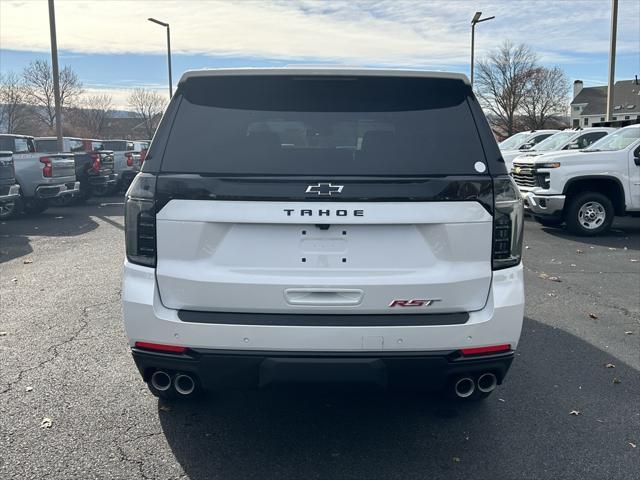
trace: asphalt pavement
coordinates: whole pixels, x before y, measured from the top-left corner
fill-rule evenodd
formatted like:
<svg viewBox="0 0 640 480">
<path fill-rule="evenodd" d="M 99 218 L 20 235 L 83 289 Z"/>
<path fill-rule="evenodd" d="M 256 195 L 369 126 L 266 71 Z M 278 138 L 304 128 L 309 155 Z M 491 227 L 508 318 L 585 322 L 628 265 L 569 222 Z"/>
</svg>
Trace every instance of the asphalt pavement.
<svg viewBox="0 0 640 480">
<path fill-rule="evenodd" d="M 612 234 L 594 239 L 572 237 L 565 230 L 545 228 L 527 220 L 525 232 L 526 319 L 517 357 L 504 384 L 480 405 L 461 405 L 416 392 L 291 387 L 267 390 L 229 391 L 182 403 L 163 403 L 150 394 L 140 378 L 128 350 L 121 319 L 120 286 L 123 251 L 123 202 L 121 196 L 90 201 L 86 206 L 50 209 L 43 214 L 0 223 L 0 479 L 102 479 L 480 479 L 640 479 L 640 218 L 617 219 Z"/>
</svg>

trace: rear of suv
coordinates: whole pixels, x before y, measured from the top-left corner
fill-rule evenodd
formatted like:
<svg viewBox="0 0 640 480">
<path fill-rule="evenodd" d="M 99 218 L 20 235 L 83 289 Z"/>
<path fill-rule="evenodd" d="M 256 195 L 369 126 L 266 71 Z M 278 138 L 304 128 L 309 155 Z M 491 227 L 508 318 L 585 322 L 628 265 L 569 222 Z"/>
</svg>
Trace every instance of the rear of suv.
<svg viewBox="0 0 640 480">
<path fill-rule="evenodd" d="M 127 192 L 125 208 L 126 248 L 122 295 L 125 327 L 136 365 L 153 394 L 163 397 L 189 396 L 197 391 L 229 387 L 255 387 L 294 381 L 364 382 L 385 386 L 414 386 L 446 390 L 458 398 L 482 399 L 504 380 L 518 343 L 523 319 L 522 198 L 507 171 L 493 135 L 464 75 L 407 71 L 314 69 L 195 70 L 184 74 L 157 131 L 142 168 Z"/>
</svg>

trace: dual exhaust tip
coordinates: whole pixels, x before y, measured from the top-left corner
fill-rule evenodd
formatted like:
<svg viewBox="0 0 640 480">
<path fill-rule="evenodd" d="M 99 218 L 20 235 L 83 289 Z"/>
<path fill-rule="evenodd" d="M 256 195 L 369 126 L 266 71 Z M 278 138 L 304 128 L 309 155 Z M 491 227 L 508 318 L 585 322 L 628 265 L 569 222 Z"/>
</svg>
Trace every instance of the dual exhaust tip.
<svg viewBox="0 0 640 480">
<path fill-rule="evenodd" d="M 153 387 L 160 392 L 165 392 L 172 388 L 178 393 L 185 396 L 191 395 L 196 390 L 196 383 L 193 377 L 187 373 L 179 373 L 172 375 L 168 372 L 161 370 L 157 370 L 152 375 L 150 381 Z"/>
<path fill-rule="evenodd" d="M 454 384 L 454 389 L 455 395 L 459 398 L 467 398 L 472 396 L 476 390 L 483 393 L 490 393 L 496 388 L 498 383 L 496 375 L 490 372 L 486 372 L 478 376 L 477 380 L 470 376 L 462 376 L 457 379 Z"/>
</svg>

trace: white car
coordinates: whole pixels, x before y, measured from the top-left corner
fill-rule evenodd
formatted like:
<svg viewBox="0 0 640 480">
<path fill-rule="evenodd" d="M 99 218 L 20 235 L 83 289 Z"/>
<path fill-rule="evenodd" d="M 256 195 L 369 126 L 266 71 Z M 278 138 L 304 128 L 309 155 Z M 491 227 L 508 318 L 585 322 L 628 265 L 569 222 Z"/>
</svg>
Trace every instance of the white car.
<svg viewBox="0 0 640 480">
<path fill-rule="evenodd" d="M 511 173 L 526 199 L 524 204 L 538 222 L 548 226 L 559 226 L 564 222 L 571 232 L 580 235 L 597 235 L 608 231 L 615 215 L 636 215 L 640 210 L 640 125 L 633 125 L 619 129 L 596 142 L 587 149 L 571 153 L 559 152 L 515 160 Z"/>
<path fill-rule="evenodd" d="M 504 379 L 519 341 L 524 311 L 522 252 L 523 201 L 500 156 L 494 137 L 464 74 L 387 70 L 299 69 L 201 70 L 184 74 L 156 132 L 147 158 L 126 194 L 125 209 L 126 256 L 122 293 L 124 323 L 134 360 L 153 394 L 162 397 L 183 397 L 205 390 L 234 386 L 266 386 L 282 382 L 313 381 L 368 382 L 383 386 L 413 385 L 421 388 L 444 389 L 457 399 L 485 399 Z"/>
<path fill-rule="evenodd" d="M 549 137 L 538 144 L 534 147 L 515 157 L 514 162 L 519 161 L 525 161 L 530 158 L 554 152 L 573 153 L 577 150 L 585 149 L 605 136 L 617 130 L 616 128 L 604 127 L 591 127 L 586 129 L 581 128 L 566 130 L 557 133 Z M 512 165 L 509 165 L 507 170 L 511 170 Z"/>
<path fill-rule="evenodd" d="M 528 150 L 534 147 L 541 142 L 553 135 L 559 132 L 559 130 L 549 129 L 544 130 L 534 130 L 518 133 L 506 139 L 498 144 L 503 158 L 507 167 L 507 171 L 510 171 L 511 166 L 513 159 Z"/>
</svg>

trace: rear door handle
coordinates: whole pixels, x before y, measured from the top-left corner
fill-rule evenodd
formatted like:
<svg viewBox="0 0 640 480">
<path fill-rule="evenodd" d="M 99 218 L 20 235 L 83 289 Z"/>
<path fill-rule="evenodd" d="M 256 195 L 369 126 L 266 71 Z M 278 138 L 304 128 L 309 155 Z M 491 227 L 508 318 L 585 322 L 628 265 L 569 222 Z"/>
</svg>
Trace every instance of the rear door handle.
<svg viewBox="0 0 640 480">
<path fill-rule="evenodd" d="M 291 289 L 286 289 L 284 294 L 286 302 L 291 305 L 304 306 L 352 306 L 359 305 L 362 301 L 364 294 L 362 290 L 358 289 L 313 288 L 293 288 Z"/>
</svg>

